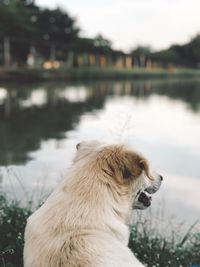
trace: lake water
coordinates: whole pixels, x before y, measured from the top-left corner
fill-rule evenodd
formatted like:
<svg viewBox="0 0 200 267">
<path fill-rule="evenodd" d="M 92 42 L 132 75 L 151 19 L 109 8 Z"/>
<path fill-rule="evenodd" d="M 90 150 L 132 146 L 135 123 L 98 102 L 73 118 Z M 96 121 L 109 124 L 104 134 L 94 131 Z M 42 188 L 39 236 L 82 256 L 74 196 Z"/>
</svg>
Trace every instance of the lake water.
<svg viewBox="0 0 200 267">
<path fill-rule="evenodd" d="M 62 177 L 70 164 L 75 152 L 75 145 L 82 140 L 96 139 L 108 142 L 125 142 L 141 151 L 152 163 L 155 169 L 164 176 L 164 180 L 161 190 L 153 197 L 152 210 L 161 209 L 164 216 L 173 217 L 179 222 L 192 223 L 200 218 L 200 80 L 187 79 L 146 80 L 67 83 L 11 84 L 0 84 L 0 190 L 7 193 L 10 198 L 20 199 L 23 203 L 31 199 L 40 199 L 51 191 Z"/>
</svg>

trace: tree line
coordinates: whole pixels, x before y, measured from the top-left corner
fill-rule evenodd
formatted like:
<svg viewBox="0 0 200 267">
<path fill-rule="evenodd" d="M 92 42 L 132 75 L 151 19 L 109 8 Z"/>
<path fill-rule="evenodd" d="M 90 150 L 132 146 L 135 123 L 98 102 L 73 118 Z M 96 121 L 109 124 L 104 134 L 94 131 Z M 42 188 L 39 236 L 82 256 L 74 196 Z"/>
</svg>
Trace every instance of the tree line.
<svg viewBox="0 0 200 267">
<path fill-rule="evenodd" d="M 140 63 L 138 64 L 142 65 L 144 60 L 146 62 L 149 60 L 160 63 L 162 67 L 166 67 L 170 65 L 171 64 L 177 67 L 179 67 L 200 68 L 200 34 L 197 34 L 196 36 L 191 39 L 191 41 L 183 45 L 173 45 L 167 49 L 156 52 L 152 52 L 151 48 L 149 47 L 138 46 L 137 48 L 132 51 L 134 58 Z"/>
<path fill-rule="evenodd" d="M 65 60 L 70 50 L 76 53 L 100 53 L 113 58 L 117 57 L 119 55 L 125 55 L 124 51 L 117 51 L 112 48 L 112 43 L 101 35 L 96 36 L 96 38 L 81 38 L 80 35 L 81 30 L 77 24 L 77 20 L 64 11 L 58 8 L 54 9 L 42 8 L 36 5 L 35 0 L 0 0 L 0 62 L 3 62 L 3 52 L 4 49 L 3 40 L 8 37 L 10 41 L 10 49 L 15 62 L 22 63 L 26 61 L 28 53 L 30 53 L 31 47 L 36 46 L 39 54 L 45 59 L 49 58 L 49 54 L 53 52 L 52 48 L 56 45 L 56 58 L 59 60 Z M 167 67 L 171 64 L 178 67 L 191 67 L 196 68 L 200 67 L 200 33 L 188 43 L 184 45 L 174 45 L 165 50 L 154 52 L 153 53 L 149 47 L 138 47 L 134 49 L 128 54 L 132 56 L 135 65 L 139 67 L 144 67 L 148 65 L 148 62 L 156 62 L 163 67 Z"/>
<path fill-rule="evenodd" d="M 152 60 L 158 60 L 163 62 L 163 64 L 167 64 L 172 63 L 177 66 L 184 67 L 200 68 L 200 34 L 196 35 L 191 41 L 186 44 L 182 45 L 173 45 L 169 48 L 155 53 L 152 53 L 150 56 Z"/>
<path fill-rule="evenodd" d="M 37 6 L 34 0 L 0 0 L 0 38 L 1 42 L 0 51 L 0 60 L 3 61 L 3 38 L 9 38 L 11 54 L 17 62 L 23 62 L 25 61 L 30 50 L 30 46 L 37 46 L 37 51 L 45 58 L 49 58 L 49 47 L 53 45 L 56 46 L 57 54 L 57 59 L 64 60 L 70 49 L 76 52 L 81 52 L 85 51 L 90 52 L 98 51 L 103 53 L 112 52 L 111 42 L 100 35 L 93 39 L 85 38 L 80 38 L 80 29 L 77 25 L 75 18 L 71 17 L 67 12 L 57 8 L 52 10 L 47 8 L 41 8 Z"/>
</svg>

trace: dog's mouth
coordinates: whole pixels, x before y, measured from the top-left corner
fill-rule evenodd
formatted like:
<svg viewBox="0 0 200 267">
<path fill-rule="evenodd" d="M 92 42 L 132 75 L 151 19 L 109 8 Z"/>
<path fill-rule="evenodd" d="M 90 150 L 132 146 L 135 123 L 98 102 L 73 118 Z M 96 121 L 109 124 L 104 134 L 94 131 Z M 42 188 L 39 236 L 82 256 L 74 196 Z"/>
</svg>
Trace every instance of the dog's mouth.
<svg viewBox="0 0 200 267">
<path fill-rule="evenodd" d="M 151 195 L 146 191 L 148 190 L 145 190 L 139 193 L 138 201 L 141 202 L 144 206 L 149 207 L 151 204 L 152 199 Z"/>
<path fill-rule="evenodd" d="M 145 185 L 145 183 L 143 184 L 143 188 L 138 191 L 135 198 L 133 205 L 133 209 L 144 209 L 150 206 L 152 201 L 152 197 L 151 195 L 157 192 L 159 189 L 161 185 L 162 180 L 163 180 L 162 176 L 158 175 L 157 174 L 157 179 L 156 177 L 155 181 L 151 182 L 149 186 L 148 184 L 148 187 L 144 187 Z"/>
</svg>

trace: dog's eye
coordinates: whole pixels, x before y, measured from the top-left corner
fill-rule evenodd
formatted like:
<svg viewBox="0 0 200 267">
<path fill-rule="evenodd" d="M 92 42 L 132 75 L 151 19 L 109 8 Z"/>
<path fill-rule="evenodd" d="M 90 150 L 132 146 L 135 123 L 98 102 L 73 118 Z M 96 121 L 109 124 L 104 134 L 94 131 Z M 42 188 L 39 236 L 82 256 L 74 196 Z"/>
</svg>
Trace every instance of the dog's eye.
<svg viewBox="0 0 200 267">
<path fill-rule="evenodd" d="M 139 161 L 139 167 L 146 172 L 150 171 L 149 170 L 149 167 L 147 161 L 142 159 L 142 160 Z"/>
<path fill-rule="evenodd" d="M 129 179 L 132 175 L 130 171 L 126 166 L 123 171 L 123 176 L 125 179 Z"/>
<path fill-rule="evenodd" d="M 139 164 L 140 167 L 143 171 L 145 168 L 145 163 L 142 161 L 140 161 Z"/>
<path fill-rule="evenodd" d="M 151 175 L 149 166 L 147 161 L 143 159 L 139 161 L 139 165 L 142 171 L 143 170 L 144 170 L 148 178 L 152 180 L 152 176 Z"/>
<path fill-rule="evenodd" d="M 77 151 L 80 147 L 80 143 L 79 142 L 76 146 Z"/>
</svg>

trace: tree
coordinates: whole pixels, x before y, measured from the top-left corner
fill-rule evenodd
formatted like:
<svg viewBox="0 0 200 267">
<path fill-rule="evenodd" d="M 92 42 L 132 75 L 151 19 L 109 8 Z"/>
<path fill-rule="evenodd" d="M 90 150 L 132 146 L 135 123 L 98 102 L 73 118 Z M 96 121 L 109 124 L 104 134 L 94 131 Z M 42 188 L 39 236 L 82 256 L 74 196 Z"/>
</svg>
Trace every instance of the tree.
<svg viewBox="0 0 200 267">
<path fill-rule="evenodd" d="M 197 36 L 193 38 L 190 42 L 182 47 L 182 51 L 184 52 L 185 62 L 189 67 L 199 67 L 200 63 L 200 34 L 197 35 Z"/>
<path fill-rule="evenodd" d="M 66 54 L 69 46 L 76 42 L 78 37 L 79 29 L 76 25 L 76 21 L 68 15 L 69 14 L 58 9 L 51 10 L 38 8 L 33 0 L 0 0 L 0 39 L 7 37 L 9 37 L 11 44 L 11 48 L 12 60 L 18 62 L 25 62 L 31 45 L 35 45 L 42 56 L 49 57 L 50 46 L 54 43 L 61 54 Z"/>
<path fill-rule="evenodd" d="M 131 51 L 131 53 L 133 57 L 135 64 L 136 65 L 138 65 L 140 67 L 144 67 L 146 63 L 147 58 L 151 53 L 151 48 L 147 46 L 138 46 L 138 47 Z"/>
<path fill-rule="evenodd" d="M 168 49 L 153 53 L 150 56 L 151 60 L 161 63 L 163 66 L 167 66 L 169 64 L 181 65 L 181 61 L 179 53 L 177 51 L 177 46 L 173 46 Z"/>
<path fill-rule="evenodd" d="M 48 41 L 60 44 L 61 45 L 66 45 L 74 41 L 77 37 L 79 32 L 79 28 L 75 25 L 75 20 L 69 16 L 66 12 L 64 12 L 57 8 L 58 9 L 52 10 L 46 9 L 40 10 L 40 12 L 36 15 L 35 13 L 36 19 L 37 17 L 35 24 L 36 29 L 37 29 L 35 37 L 37 40 L 41 40 Z"/>
<path fill-rule="evenodd" d="M 0 0 L 0 36 L 3 37 L 5 36 L 19 38 L 30 37 L 31 33 L 33 33 L 34 29 L 33 25 L 30 22 L 30 12 L 28 8 L 27 2 L 23 0 L 18 0 L 6 1 Z"/>
<path fill-rule="evenodd" d="M 173 45 L 169 48 L 165 50 L 162 50 L 158 52 L 154 53 L 151 54 L 150 57 L 152 60 L 156 60 L 164 65 L 171 64 L 173 64 L 177 66 L 188 67 L 192 67 L 194 68 L 199 67 L 200 63 L 200 34 L 197 35 L 197 36 L 193 38 L 190 42 L 184 45 Z"/>
</svg>

